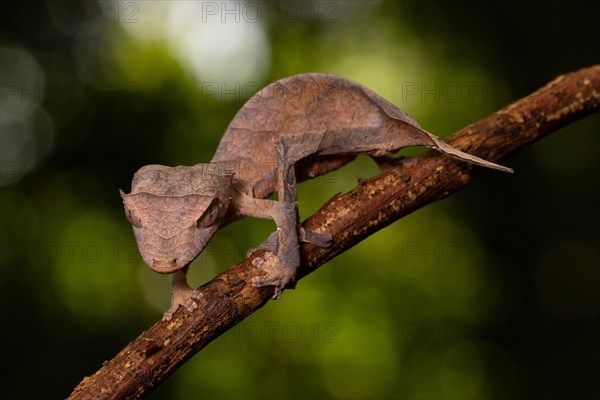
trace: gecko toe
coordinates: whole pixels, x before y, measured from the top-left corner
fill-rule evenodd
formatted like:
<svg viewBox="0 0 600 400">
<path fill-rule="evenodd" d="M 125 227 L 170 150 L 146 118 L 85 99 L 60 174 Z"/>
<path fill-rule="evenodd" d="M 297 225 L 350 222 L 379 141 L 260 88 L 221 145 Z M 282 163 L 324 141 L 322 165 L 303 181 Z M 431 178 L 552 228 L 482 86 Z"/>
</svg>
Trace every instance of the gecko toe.
<svg viewBox="0 0 600 400">
<path fill-rule="evenodd" d="M 267 286 L 274 286 L 274 292 L 271 298 L 273 300 L 277 300 L 281 299 L 282 293 L 282 288 L 278 282 L 273 282 L 273 280 L 268 277 L 253 277 L 251 281 L 253 286 L 259 288 Z"/>
<path fill-rule="evenodd" d="M 272 299 L 277 300 L 281 298 L 282 292 L 294 279 L 295 273 L 295 269 L 281 264 L 279 258 L 271 253 L 266 253 L 266 256 L 264 260 L 258 257 L 253 260 L 253 265 L 259 269 L 263 274 L 252 278 L 251 282 L 253 286 L 258 288 L 268 286 L 273 286 L 275 290 Z"/>
<path fill-rule="evenodd" d="M 319 232 L 313 231 L 308 229 L 300 228 L 300 239 L 301 241 L 310 243 L 320 247 L 329 247 L 332 243 L 333 239 L 331 234 L 328 232 Z"/>
<path fill-rule="evenodd" d="M 187 310 L 187 311 L 191 312 L 197 309 L 198 308 L 198 304 L 193 300 L 190 298 L 183 304 L 182 304 Z"/>
<path fill-rule="evenodd" d="M 162 319 L 162 321 L 170 321 L 172 318 L 176 310 L 176 307 L 174 310 L 172 306 L 171 308 L 164 312 Z"/>
<path fill-rule="evenodd" d="M 199 300 L 203 298 L 203 293 L 197 290 L 193 290 L 191 294 L 191 298 L 195 300 Z"/>
</svg>

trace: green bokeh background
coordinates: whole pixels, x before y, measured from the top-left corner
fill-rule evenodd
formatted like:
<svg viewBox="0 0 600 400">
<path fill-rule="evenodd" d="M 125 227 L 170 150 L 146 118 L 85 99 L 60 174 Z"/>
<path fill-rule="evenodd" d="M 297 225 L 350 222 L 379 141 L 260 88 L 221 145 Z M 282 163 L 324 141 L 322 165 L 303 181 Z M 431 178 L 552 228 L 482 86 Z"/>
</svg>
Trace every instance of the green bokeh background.
<svg viewBox="0 0 600 400">
<path fill-rule="evenodd" d="M 296 73 L 315 71 L 333 73 L 359 81 L 410 113 L 428 130 L 444 137 L 542 86 L 555 76 L 599 62 L 598 3 L 577 1 L 487 4 L 467 1 L 175 2 L 159 1 L 91 2 L 26 1 L 2 5 L 0 36 L 2 90 L 0 220 L 3 355 L 2 398 L 65 398 L 77 383 L 159 318 L 169 303 L 169 278 L 154 273 L 141 262 L 117 189 L 128 190 L 133 173 L 145 164 L 187 165 L 209 161 L 229 121 L 249 96 L 269 82 Z M 592 399 L 600 393 L 600 319 L 599 187 L 600 119 L 597 114 L 555 133 L 504 162 L 515 169 L 515 175 L 487 171 L 465 191 L 412 214 L 351 249 L 299 283 L 298 287 L 230 330 L 189 361 L 151 395 L 152 399 L 276 398 L 397 399 Z M 197 286 L 242 258 L 247 248 L 263 240 L 274 227 L 269 221 L 243 220 L 222 230 L 191 268 L 190 281 Z M 378 173 L 370 159 L 361 159 L 341 170 L 300 186 L 300 212 L 306 218 L 335 193 L 352 189 L 357 179 Z"/>
</svg>

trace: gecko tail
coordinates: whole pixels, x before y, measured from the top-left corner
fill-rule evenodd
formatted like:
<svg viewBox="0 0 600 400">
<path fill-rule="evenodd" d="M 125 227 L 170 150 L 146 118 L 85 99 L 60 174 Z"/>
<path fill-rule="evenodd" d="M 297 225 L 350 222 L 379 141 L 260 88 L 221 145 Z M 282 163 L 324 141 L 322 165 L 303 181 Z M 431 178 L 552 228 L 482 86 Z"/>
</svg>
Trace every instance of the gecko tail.
<svg viewBox="0 0 600 400">
<path fill-rule="evenodd" d="M 426 134 L 434 143 L 429 145 L 434 149 L 444 154 L 457 160 L 469 162 L 483 167 L 495 169 L 499 171 L 506 172 L 510 174 L 514 172 L 512 168 L 509 168 L 502 165 L 491 162 L 457 149 L 451 146 L 433 134 L 423 129 L 418 130 Z"/>
<path fill-rule="evenodd" d="M 491 162 L 478 157 L 467 153 L 457 149 L 449 145 L 445 142 L 437 138 L 433 135 L 431 135 L 435 143 L 433 148 L 455 159 L 472 163 L 481 166 L 509 173 L 513 173 L 514 171 L 512 168 L 506 167 L 502 165 Z"/>
</svg>

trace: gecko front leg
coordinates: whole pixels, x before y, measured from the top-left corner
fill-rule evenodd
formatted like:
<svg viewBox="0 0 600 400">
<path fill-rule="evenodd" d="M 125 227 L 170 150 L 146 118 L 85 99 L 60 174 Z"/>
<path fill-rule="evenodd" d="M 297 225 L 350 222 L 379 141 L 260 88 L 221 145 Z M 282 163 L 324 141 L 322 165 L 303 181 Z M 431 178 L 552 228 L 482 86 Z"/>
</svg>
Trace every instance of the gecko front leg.
<svg viewBox="0 0 600 400">
<path fill-rule="evenodd" d="M 193 311 L 198 308 L 197 301 L 202 298 L 202 293 L 197 290 L 192 289 L 188 284 L 186 279 L 187 267 L 173 273 L 172 280 L 172 293 L 171 306 L 163 315 L 163 321 L 170 321 L 177 310 L 180 306 L 184 306 L 189 312 Z"/>
</svg>

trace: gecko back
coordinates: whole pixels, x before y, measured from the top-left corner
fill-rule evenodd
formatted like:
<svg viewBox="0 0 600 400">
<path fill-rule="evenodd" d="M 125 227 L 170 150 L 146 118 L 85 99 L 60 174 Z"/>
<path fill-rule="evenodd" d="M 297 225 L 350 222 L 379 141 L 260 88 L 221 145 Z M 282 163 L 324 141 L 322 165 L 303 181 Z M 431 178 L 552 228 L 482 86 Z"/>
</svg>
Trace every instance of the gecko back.
<svg viewBox="0 0 600 400">
<path fill-rule="evenodd" d="M 288 77 L 268 85 L 251 98 L 238 112 L 227 129 L 211 162 L 237 163 L 238 177 L 253 187 L 255 196 L 265 198 L 275 191 L 273 178 L 277 167 L 277 154 L 273 143 L 280 141 L 284 143 L 292 163 L 297 164 L 296 173 L 299 182 L 334 170 L 353 160 L 359 154 L 366 154 L 376 157 L 392 155 L 402 148 L 412 146 L 429 146 L 452 157 L 484 166 L 509 171 L 509 169 L 457 150 L 421 128 L 412 117 L 372 91 L 353 81 L 332 75 L 316 73 L 309 73 Z"/>
</svg>

